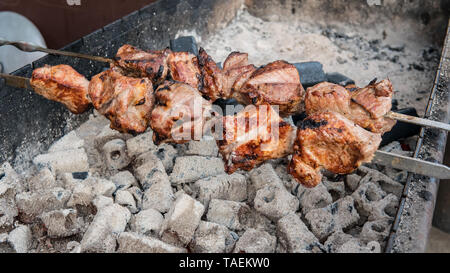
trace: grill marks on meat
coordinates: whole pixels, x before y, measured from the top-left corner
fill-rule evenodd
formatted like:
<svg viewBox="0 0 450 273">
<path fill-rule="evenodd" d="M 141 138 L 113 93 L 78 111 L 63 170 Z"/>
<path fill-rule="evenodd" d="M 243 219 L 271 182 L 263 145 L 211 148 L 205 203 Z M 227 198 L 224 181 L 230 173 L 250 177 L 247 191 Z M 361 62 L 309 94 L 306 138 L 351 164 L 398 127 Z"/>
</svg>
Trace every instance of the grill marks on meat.
<svg viewBox="0 0 450 273">
<path fill-rule="evenodd" d="M 222 69 L 220 69 L 212 58 L 201 48 L 199 52 L 199 63 L 203 78 L 203 87 L 200 91 L 213 101 L 219 98 L 227 99 L 233 97 L 239 102 L 246 105 L 252 104 L 257 105 L 267 104 L 274 105 L 278 105 L 282 116 L 287 116 L 300 111 L 302 108 L 302 103 L 304 95 L 304 89 L 301 84 L 299 75 L 295 66 L 284 61 L 275 61 L 257 69 L 254 65 L 248 63 L 248 53 L 232 52 L 225 61 Z"/>
<path fill-rule="evenodd" d="M 212 104 L 201 96 L 198 90 L 187 84 L 183 83 L 166 82 L 158 88 L 156 92 L 157 105 L 152 112 L 151 117 L 151 126 L 154 132 L 153 138 L 156 143 L 172 142 L 173 143 L 184 143 L 190 140 L 200 140 L 206 130 L 211 127 L 209 125 L 216 114 L 212 109 Z"/>
<path fill-rule="evenodd" d="M 153 87 L 151 81 L 147 78 L 136 78 L 124 76 L 112 69 L 110 69 L 97 75 L 92 78 L 89 88 L 89 95 L 95 108 L 102 114 L 106 116 L 111 122 L 111 128 L 124 133 L 141 133 L 145 131 L 148 126 L 151 113 L 154 103 Z"/>
<path fill-rule="evenodd" d="M 303 98 L 305 91 L 300 81 L 300 77 L 295 66 L 284 61 L 275 61 L 257 69 L 243 85 L 239 92 L 245 99 L 248 105 L 251 103 L 257 105 L 263 104 L 278 105 L 282 116 L 286 116 L 291 115 L 300 111 L 302 107 Z"/>
<path fill-rule="evenodd" d="M 308 115 L 327 110 L 339 113 L 354 122 L 358 125 L 374 133 L 384 133 L 392 129 L 396 122 L 395 120 L 383 117 L 391 110 L 392 86 L 388 80 L 382 82 L 370 85 L 364 88 L 351 92 L 348 89 L 336 84 L 326 82 L 320 83 L 312 87 L 307 89 L 305 99 L 305 109 Z M 378 94 L 383 94 L 383 96 L 377 95 Z"/>
<path fill-rule="evenodd" d="M 308 187 L 313 187 L 320 183 L 322 178 L 320 170 L 323 168 L 337 174 L 347 174 L 352 172 L 358 168 L 363 162 L 370 162 L 381 141 L 381 135 L 372 133 L 362 128 L 338 113 L 330 112 L 319 112 L 311 115 L 303 121 L 303 125 L 298 129 L 294 147 L 294 154 L 288 168 L 288 170 L 298 182 Z"/>
<path fill-rule="evenodd" d="M 226 93 L 228 92 L 223 88 L 224 80 L 225 82 L 223 71 L 219 68 L 215 62 L 206 52 L 203 48 L 200 48 L 198 58 L 200 68 L 202 73 L 203 85 L 200 91 L 205 97 L 209 98 L 209 100 L 214 101 L 220 98 L 227 98 Z"/>
<path fill-rule="evenodd" d="M 30 83 L 35 92 L 50 100 L 60 102 L 66 106 L 73 114 L 80 114 L 86 111 L 90 105 L 90 101 L 88 95 L 88 91 L 89 81 L 71 67 L 67 65 L 59 65 L 55 66 L 47 66 L 35 69 L 33 72 Z"/>
<path fill-rule="evenodd" d="M 199 68 L 198 61 L 196 56 L 190 53 L 186 52 L 173 52 L 169 54 L 167 62 L 170 72 L 171 78 L 176 81 L 183 82 L 195 88 L 200 89 L 202 85 L 201 80 L 201 72 Z"/>
<path fill-rule="evenodd" d="M 115 57 L 118 66 L 128 75 L 136 77 L 147 77 L 151 80 L 153 84 L 157 85 L 163 82 L 167 77 L 169 70 L 167 62 L 169 55 L 173 52 L 169 49 L 167 49 L 156 51 L 145 51 L 138 49 L 133 46 L 126 44 L 119 49 Z"/>
<path fill-rule="evenodd" d="M 270 105 L 263 105 L 257 106 L 249 105 L 245 109 L 234 116 L 226 116 L 222 118 L 222 128 L 215 132 L 218 146 L 225 162 L 225 168 L 228 173 L 232 173 L 239 169 L 246 170 L 250 170 L 265 161 L 270 159 L 279 158 L 289 155 L 292 151 L 292 147 L 295 137 L 295 128 L 284 121 Z"/>
</svg>

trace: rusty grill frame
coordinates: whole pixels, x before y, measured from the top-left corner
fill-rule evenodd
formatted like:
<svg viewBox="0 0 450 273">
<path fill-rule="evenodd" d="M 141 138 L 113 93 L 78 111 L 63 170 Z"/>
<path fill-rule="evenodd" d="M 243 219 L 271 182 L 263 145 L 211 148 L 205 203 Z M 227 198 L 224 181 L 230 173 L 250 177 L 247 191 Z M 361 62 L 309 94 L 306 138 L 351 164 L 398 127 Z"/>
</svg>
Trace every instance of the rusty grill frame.
<svg viewBox="0 0 450 273">
<path fill-rule="evenodd" d="M 450 119 L 448 106 L 450 102 L 450 95 L 448 82 L 450 63 L 450 53 L 449 49 L 450 43 L 450 19 L 449 21 L 439 64 L 424 116 L 425 118 L 442 122 L 449 123 Z M 432 196 L 418 196 L 426 201 L 432 201 L 433 208 L 436 200 L 439 183 L 438 179 L 430 177 L 425 177 L 412 173 L 408 173 L 407 180 L 402 195 L 399 206 L 388 240 L 385 250 L 386 253 L 395 252 L 400 247 L 398 242 L 396 242 L 397 232 L 401 229 L 400 225 L 402 221 L 411 221 L 411 219 L 406 219 L 412 215 L 404 214 L 406 201 L 411 198 L 415 198 L 410 192 L 415 183 L 420 184 L 426 189 L 428 189 Z M 447 139 L 447 131 L 422 127 L 416 145 L 413 157 L 427 160 L 438 163 L 442 163 Z M 417 235 L 428 234 L 431 225 L 433 213 L 423 214 L 425 222 L 419 227 Z M 429 157 L 429 150 L 434 150 L 439 151 L 437 158 Z M 425 251 L 426 245 L 426 238 L 416 250 L 420 250 Z M 445 109 L 447 112 L 445 116 Z"/>
</svg>

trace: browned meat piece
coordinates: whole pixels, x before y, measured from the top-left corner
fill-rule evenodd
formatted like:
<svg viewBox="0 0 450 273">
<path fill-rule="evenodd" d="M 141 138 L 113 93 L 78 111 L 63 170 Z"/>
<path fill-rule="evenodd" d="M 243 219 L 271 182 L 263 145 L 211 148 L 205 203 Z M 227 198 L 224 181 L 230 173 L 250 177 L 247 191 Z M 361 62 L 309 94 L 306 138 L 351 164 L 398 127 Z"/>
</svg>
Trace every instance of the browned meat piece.
<svg viewBox="0 0 450 273">
<path fill-rule="evenodd" d="M 121 132 L 134 134 L 144 132 L 148 126 L 152 109 L 154 104 L 154 97 L 152 83 L 148 78 L 136 78 L 124 76 L 112 69 L 110 69 L 93 77 L 89 86 L 89 95 L 95 108 L 102 114 L 106 116 L 111 122 L 111 128 L 115 129 Z"/>
<path fill-rule="evenodd" d="M 243 101 L 245 99 L 241 97 L 239 91 L 242 87 L 242 86 L 250 77 L 257 68 L 253 65 L 248 63 L 248 53 L 232 52 L 227 58 L 224 62 L 223 69 L 225 76 L 225 80 L 224 87 L 226 98 L 229 98 L 233 96 L 239 101 Z"/>
<path fill-rule="evenodd" d="M 291 153 L 293 143 L 295 136 L 295 128 L 286 123 L 270 105 L 259 105 L 261 106 L 248 105 L 244 110 L 233 116 L 226 116 L 222 118 L 222 126 L 215 126 L 221 130 L 215 132 L 215 137 L 221 153 L 225 162 L 225 168 L 228 173 L 232 173 L 238 169 L 249 170 L 267 160 L 286 156 Z"/>
<path fill-rule="evenodd" d="M 366 110 L 368 111 L 373 118 L 380 118 L 387 114 L 391 110 L 392 104 L 391 104 L 393 92 L 392 87 L 392 83 L 386 79 L 377 83 L 375 79 L 367 86 L 356 91 L 352 93 L 352 101 L 362 106 Z"/>
<path fill-rule="evenodd" d="M 151 119 L 151 126 L 154 132 L 153 138 L 156 143 L 172 142 L 177 143 L 184 143 L 190 140 L 201 140 L 204 132 L 208 127 L 211 120 L 216 114 L 212 111 L 212 104 L 208 101 L 202 98 L 201 94 L 195 89 L 189 85 L 184 83 L 180 83 L 166 82 L 157 89 L 156 93 L 156 97 L 158 104 L 152 112 Z"/>
<path fill-rule="evenodd" d="M 199 68 L 198 61 L 196 56 L 190 53 L 186 52 L 172 52 L 169 56 L 168 61 L 167 61 L 172 79 L 176 81 L 183 82 L 195 88 L 201 88 L 201 73 Z"/>
<path fill-rule="evenodd" d="M 67 65 L 58 65 L 56 66 L 46 66 L 34 70 L 30 82 L 35 92 L 50 100 L 60 102 L 66 106 L 72 113 L 77 114 L 85 112 L 88 108 L 90 104 L 88 93 L 89 81 L 71 67 Z"/>
<path fill-rule="evenodd" d="M 224 80 L 225 82 L 223 71 L 219 68 L 215 62 L 206 52 L 203 48 L 200 48 L 199 51 L 198 61 L 200 66 L 203 82 L 203 86 L 198 90 L 211 101 L 214 101 L 220 98 L 227 98 L 226 90 L 224 90 Z"/>
<path fill-rule="evenodd" d="M 258 105 L 263 104 L 278 105 L 280 113 L 283 116 L 291 115 L 300 111 L 302 107 L 302 103 L 304 94 L 304 89 L 300 81 L 300 78 L 297 69 L 293 65 L 283 61 L 276 61 L 257 69 L 242 86 L 238 92 L 240 97 L 244 99 L 244 104 L 253 104 Z"/>
<path fill-rule="evenodd" d="M 147 77 L 151 80 L 153 84 L 160 84 L 166 79 L 169 69 L 168 70 L 167 60 L 172 50 L 167 49 L 156 51 L 144 51 L 136 48 L 130 45 L 123 45 L 118 51 L 115 57 L 117 64 L 127 75 L 137 77 Z"/>
<path fill-rule="evenodd" d="M 381 141 L 381 135 L 372 133 L 360 127 L 340 114 L 332 112 L 319 112 L 311 115 L 302 121 L 297 131 L 297 136 L 294 146 L 294 154 L 289 166 L 288 170 L 298 182 L 308 187 L 313 187 L 320 183 L 322 178 L 320 170 L 323 168 L 337 174 L 346 174 L 352 172 L 365 162 L 370 162 Z"/>
<path fill-rule="evenodd" d="M 305 106 L 307 114 L 312 114 L 321 111 L 327 110 L 339 113 L 351 120 L 360 126 L 375 133 L 383 133 L 391 130 L 395 124 L 395 120 L 383 117 L 390 109 L 391 101 L 390 103 L 391 98 L 389 96 L 389 103 L 383 96 L 382 100 L 388 105 L 384 108 L 385 113 L 379 117 L 374 117 L 362 106 L 358 103 L 354 102 L 352 98 L 354 94 L 358 94 L 358 96 L 362 101 L 362 95 L 366 93 L 370 93 L 373 89 L 369 87 L 364 88 L 357 91 L 351 92 L 347 89 L 339 85 L 326 82 L 324 82 L 307 89 L 305 99 Z M 360 92 L 360 90 L 365 92 Z"/>
</svg>

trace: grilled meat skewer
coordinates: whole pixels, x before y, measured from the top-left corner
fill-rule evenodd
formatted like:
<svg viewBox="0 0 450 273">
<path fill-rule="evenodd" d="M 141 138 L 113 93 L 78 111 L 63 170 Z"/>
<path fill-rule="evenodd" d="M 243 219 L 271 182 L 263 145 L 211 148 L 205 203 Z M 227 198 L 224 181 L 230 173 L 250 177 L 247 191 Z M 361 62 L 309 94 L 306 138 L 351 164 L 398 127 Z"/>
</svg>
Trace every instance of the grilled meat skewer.
<svg viewBox="0 0 450 273">
<path fill-rule="evenodd" d="M 12 45 L 23 51 L 29 52 L 40 51 L 58 55 L 70 56 L 79 58 L 83 58 L 98 61 L 111 63 L 112 66 L 120 67 L 117 60 L 123 61 L 123 69 L 132 74 L 137 73 L 137 75 L 144 75 L 153 79 L 158 83 L 162 83 L 167 75 L 167 70 L 163 57 L 170 54 L 170 50 L 157 51 L 153 51 L 153 54 L 157 60 L 150 58 L 152 51 L 148 55 L 146 51 L 139 50 L 129 45 L 124 45 L 122 50 L 119 50 L 115 60 L 89 55 L 43 48 L 29 44 L 20 42 L 13 42 L 0 40 L 0 45 Z M 434 121 L 388 112 L 384 117 L 423 126 L 447 130 L 450 131 L 450 125 Z M 254 70 L 248 67 L 247 70 L 239 75 L 235 80 L 233 86 L 233 91 L 232 96 L 242 103 L 246 100 L 242 95 L 235 91 L 240 89 L 245 82 L 250 77 Z M 247 55 L 244 53 L 237 54 L 233 53 L 227 58 L 234 59 L 228 63 L 234 68 L 246 65 L 240 65 L 242 60 L 241 57 Z M 388 128 L 392 124 L 387 119 L 379 124 L 372 124 L 375 126 L 372 130 L 376 131 L 381 130 L 387 130 L 384 127 Z M 184 76 L 174 80 L 182 81 L 186 81 L 194 87 L 201 90 L 202 80 L 199 81 L 199 86 L 193 86 L 194 80 L 190 81 Z M 145 63 L 149 62 L 154 64 L 158 64 L 158 59 L 161 61 L 156 73 L 154 69 L 154 65 L 149 65 L 153 68 L 147 72 Z M 16 80 L 11 76 L 3 74 L 2 77 L 8 77 L 11 84 L 15 84 Z M 139 63 L 142 65 L 136 65 L 138 71 L 133 71 L 132 62 Z M 355 85 L 345 86 L 350 91 L 354 91 L 350 89 L 357 89 Z M 135 53 L 142 56 L 140 58 L 132 55 Z M 226 60 L 223 67 L 226 68 Z M 204 76 L 200 74 L 200 79 Z M 232 79 L 227 82 L 233 82 Z M 195 63 L 194 59 L 190 60 Z M 157 76 L 160 75 L 161 79 Z"/>
</svg>

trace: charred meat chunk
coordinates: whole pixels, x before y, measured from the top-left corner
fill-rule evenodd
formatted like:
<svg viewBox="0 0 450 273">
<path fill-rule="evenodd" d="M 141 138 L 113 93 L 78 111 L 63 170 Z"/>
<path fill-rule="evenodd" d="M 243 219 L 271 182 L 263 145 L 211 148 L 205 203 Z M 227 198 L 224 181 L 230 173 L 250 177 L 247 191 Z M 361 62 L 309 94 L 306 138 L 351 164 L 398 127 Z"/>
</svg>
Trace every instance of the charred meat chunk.
<svg viewBox="0 0 450 273">
<path fill-rule="evenodd" d="M 172 51 L 169 49 L 154 51 L 146 51 L 138 49 L 133 46 L 126 44 L 119 49 L 115 57 L 116 64 L 121 68 L 126 75 L 137 77 L 146 77 L 150 79 L 153 84 L 157 85 L 163 82 L 167 77 L 169 70 L 167 60 Z"/>
<path fill-rule="evenodd" d="M 391 104 L 391 95 L 387 97 L 376 97 L 376 88 L 372 86 L 366 87 L 353 92 L 339 85 L 326 82 L 324 82 L 307 89 L 305 99 L 305 109 L 308 115 L 327 110 L 339 113 L 354 122 L 358 125 L 374 133 L 383 133 L 391 130 L 396 121 L 383 116 L 390 110 Z M 358 102 L 354 100 L 355 95 Z M 385 86 L 385 83 L 378 87 Z M 373 114 L 369 111 L 376 111 Z M 361 103 L 367 106 L 360 105 Z"/>
<path fill-rule="evenodd" d="M 196 56 L 190 53 L 186 52 L 172 52 L 169 56 L 167 61 L 171 77 L 174 81 L 183 82 L 195 88 L 201 88 L 201 72 L 199 68 L 198 61 Z"/>
<path fill-rule="evenodd" d="M 50 100 L 59 102 L 63 104 L 74 114 L 80 114 L 86 111 L 90 105 L 90 101 L 88 94 L 89 81 L 71 67 L 67 65 L 58 65 L 56 66 L 45 66 L 34 70 L 30 82 L 35 92 Z"/>
<path fill-rule="evenodd" d="M 151 81 L 147 78 L 136 78 L 124 76 L 112 68 L 97 75 L 92 78 L 89 88 L 89 95 L 95 108 L 102 114 L 106 116 L 111 122 L 111 128 L 124 133 L 143 133 L 148 127 L 152 109 L 154 105 L 154 100 L 153 87 Z"/>
<path fill-rule="evenodd" d="M 238 92 L 240 97 L 244 99 L 244 104 L 253 104 L 258 105 L 263 104 L 278 105 L 281 116 L 288 116 L 300 112 L 302 108 L 303 97 L 305 92 L 300 80 L 299 74 L 295 66 L 284 61 L 276 61 L 259 68 L 251 74 L 247 81 L 241 87 L 237 86 L 236 92 Z"/>
<path fill-rule="evenodd" d="M 289 173 L 300 183 L 307 187 L 313 187 L 319 184 L 322 179 L 322 175 L 320 171 L 322 168 L 337 174 L 347 174 L 352 172 L 358 168 L 363 162 L 370 162 L 381 141 L 380 134 L 372 133 L 362 128 L 339 113 L 326 111 L 315 113 L 303 120 L 298 129 L 294 147 L 294 153 L 288 168 Z"/>
</svg>

